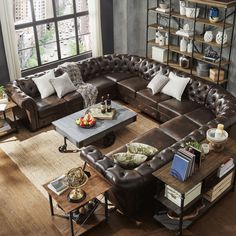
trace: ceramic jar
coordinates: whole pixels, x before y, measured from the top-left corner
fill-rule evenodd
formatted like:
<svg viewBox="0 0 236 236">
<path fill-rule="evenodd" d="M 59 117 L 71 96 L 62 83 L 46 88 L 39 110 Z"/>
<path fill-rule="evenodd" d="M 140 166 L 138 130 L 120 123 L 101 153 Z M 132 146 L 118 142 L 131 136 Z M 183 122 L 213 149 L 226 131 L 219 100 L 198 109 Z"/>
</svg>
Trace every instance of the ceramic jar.
<svg viewBox="0 0 236 236">
<path fill-rule="evenodd" d="M 181 0 L 179 1 L 180 11 L 180 15 L 186 15 L 186 4 L 185 0 Z"/>
<path fill-rule="evenodd" d="M 214 36 L 213 37 L 213 32 L 211 31 L 206 31 L 204 35 L 204 41 L 207 42 L 211 42 L 212 41 Z"/>
<path fill-rule="evenodd" d="M 180 51 L 182 52 L 186 52 L 187 50 L 187 40 L 183 37 L 180 42 Z"/>
<path fill-rule="evenodd" d="M 188 58 L 184 55 L 180 57 L 179 60 L 179 66 L 186 69 L 189 68 L 190 64 L 190 59 Z"/>
<path fill-rule="evenodd" d="M 165 44 L 165 37 L 161 34 L 159 37 L 159 44 L 160 46 L 164 46 Z"/>
<path fill-rule="evenodd" d="M 226 32 L 224 32 L 224 36 L 222 31 L 218 31 L 217 35 L 216 36 L 216 43 L 218 44 L 222 44 L 220 43 L 226 44 L 227 42 L 228 37 L 227 36 Z M 222 41 L 223 39 L 223 43 Z"/>
<path fill-rule="evenodd" d="M 209 20 L 211 23 L 215 23 L 219 21 L 219 9 L 215 7 L 211 7 L 209 11 Z"/>
<path fill-rule="evenodd" d="M 192 53 L 193 49 L 193 43 L 191 39 L 187 46 L 187 51 L 188 53 Z"/>
</svg>

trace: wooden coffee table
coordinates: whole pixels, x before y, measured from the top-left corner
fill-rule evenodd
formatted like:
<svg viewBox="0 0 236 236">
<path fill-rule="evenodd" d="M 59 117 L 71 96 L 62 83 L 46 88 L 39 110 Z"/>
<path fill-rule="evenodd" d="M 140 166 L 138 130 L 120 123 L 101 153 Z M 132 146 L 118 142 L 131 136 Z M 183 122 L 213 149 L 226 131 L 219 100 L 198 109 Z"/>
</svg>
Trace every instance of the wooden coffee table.
<svg viewBox="0 0 236 236">
<path fill-rule="evenodd" d="M 79 150 L 67 150 L 67 145 L 66 141 L 68 140 L 72 143 L 77 147 L 80 148 L 90 144 L 95 141 L 102 139 L 104 139 L 103 143 L 105 147 L 114 144 L 115 138 L 114 131 L 121 129 L 127 125 L 131 123 L 136 121 L 137 114 L 133 111 L 123 106 L 122 106 L 115 102 L 112 102 L 112 108 L 116 108 L 116 114 L 112 120 L 104 120 L 98 119 L 94 127 L 87 129 L 79 127 L 75 122 L 75 120 L 85 115 L 88 108 L 82 110 L 57 120 L 52 123 L 56 131 L 61 134 L 64 138 L 64 144 L 58 148 L 60 152 L 76 152 Z"/>
<path fill-rule="evenodd" d="M 108 221 L 108 211 L 107 196 L 107 192 L 111 186 L 104 178 L 97 174 L 94 170 L 89 167 L 85 168 L 90 174 L 89 180 L 82 188 L 86 194 L 86 198 L 82 202 L 78 203 L 73 203 L 69 202 L 67 198 L 69 193 L 70 193 L 71 189 L 69 189 L 59 196 L 49 189 L 47 186 L 51 181 L 47 183 L 43 186 L 48 193 L 49 197 L 50 209 L 51 214 L 53 223 L 62 235 L 69 235 L 73 236 L 75 235 L 80 235 L 104 221 Z M 82 224 L 78 224 L 73 221 L 73 211 L 82 207 L 86 205 L 86 204 L 100 195 L 103 194 L 105 199 L 105 204 L 100 203 L 100 204 L 89 218 Z M 52 201 L 54 200 L 60 208 L 66 214 L 64 215 L 55 214 L 53 205 Z"/>
</svg>

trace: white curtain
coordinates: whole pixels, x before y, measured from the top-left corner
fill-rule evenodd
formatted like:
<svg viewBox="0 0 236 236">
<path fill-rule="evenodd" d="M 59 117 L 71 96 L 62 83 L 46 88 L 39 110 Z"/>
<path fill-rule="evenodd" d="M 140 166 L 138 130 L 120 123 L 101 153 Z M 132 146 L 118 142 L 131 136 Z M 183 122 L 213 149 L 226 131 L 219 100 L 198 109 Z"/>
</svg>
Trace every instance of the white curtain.
<svg viewBox="0 0 236 236">
<path fill-rule="evenodd" d="M 10 79 L 12 81 L 21 77 L 21 72 L 19 58 L 18 54 L 16 37 L 14 24 L 13 13 L 13 6 L 12 8 L 13 1 L 11 0 L 0 0 L 0 18 L 2 29 L 3 38 L 8 67 Z"/>
<path fill-rule="evenodd" d="M 92 53 L 93 57 L 95 57 L 102 56 L 103 54 L 102 40 L 101 25 L 101 17 L 100 4 L 100 0 L 88 0 L 89 19 L 89 26 L 91 34 L 91 41 Z"/>
</svg>

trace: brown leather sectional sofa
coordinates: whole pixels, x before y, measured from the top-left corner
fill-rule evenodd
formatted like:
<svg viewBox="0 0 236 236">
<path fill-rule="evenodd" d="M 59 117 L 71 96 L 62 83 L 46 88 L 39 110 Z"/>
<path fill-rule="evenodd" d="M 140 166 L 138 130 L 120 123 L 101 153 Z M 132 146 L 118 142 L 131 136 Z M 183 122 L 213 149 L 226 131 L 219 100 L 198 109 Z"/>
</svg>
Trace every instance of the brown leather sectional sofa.
<svg viewBox="0 0 236 236">
<path fill-rule="evenodd" d="M 125 213 L 132 216 L 137 214 L 147 202 L 153 203 L 153 197 L 156 190 L 152 173 L 159 168 L 171 160 L 175 151 L 185 142 L 191 140 L 202 141 L 205 137 L 206 130 L 212 127 L 216 127 L 217 123 L 223 123 L 228 131 L 235 130 L 236 114 L 236 99 L 231 94 L 221 87 L 193 77 L 186 88 L 181 102 L 166 95 L 160 93 L 156 95 L 152 95 L 146 87 L 153 76 L 160 68 L 160 64 L 149 59 L 128 55 L 109 55 L 92 59 L 78 64 L 81 70 L 84 81 L 94 84 L 98 89 L 99 93 L 98 100 L 104 95 L 109 93 L 113 99 L 120 99 L 136 106 L 141 110 L 162 123 L 159 128 L 153 129 L 133 140 L 155 146 L 161 151 L 150 160 L 132 170 L 127 170 L 114 163 L 110 157 L 114 152 L 125 151 L 125 146 L 115 150 L 111 153 L 104 155 L 92 145 L 82 150 L 81 157 L 97 170 L 114 185 L 109 194 L 110 200 L 120 209 Z M 83 101 L 81 95 L 76 92 L 73 92 L 60 99 L 53 95 L 45 99 L 40 99 L 38 91 L 31 78 L 29 77 L 20 79 L 11 84 L 7 85 L 7 90 L 10 97 L 18 104 L 17 113 L 25 122 L 31 130 L 35 130 L 48 124 L 52 121 L 83 108 Z M 55 75 L 60 74 L 60 71 L 56 70 Z"/>
</svg>

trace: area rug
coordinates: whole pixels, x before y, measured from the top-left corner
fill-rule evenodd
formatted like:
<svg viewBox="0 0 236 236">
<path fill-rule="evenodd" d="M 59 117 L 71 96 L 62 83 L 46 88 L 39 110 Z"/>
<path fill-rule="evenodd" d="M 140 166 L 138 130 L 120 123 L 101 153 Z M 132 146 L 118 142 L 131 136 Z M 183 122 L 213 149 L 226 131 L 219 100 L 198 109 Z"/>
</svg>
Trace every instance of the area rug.
<svg viewBox="0 0 236 236">
<path fill-rule="evenodd" d="M 21 126 L 18 134 L 13 134 L 0 142 L 0 147 L 17 165 L 23 174 L 47 197 L 46 191 L 43 189 L 42 185 L 51 180 L 65 173 L 72 168 L 83 165 L 83 162 L 80 158 L 78 153 L 59 153 L 58 148 L 63 142 L 63 137 L 54 130 L 52 125 L 37 132 L 31 132 Z M 98 144 L 94 144 L 105 154 L 121 146 L 130 141 L 139 135 L 144 133 L 152 128 L 157 127 L 157 123 L 144 115 L 139 113 L 137 119 L 137 121 L 129 125 L 125 128 L 116 132 L 117 137 L 115 144 L 103 150 Z M 68 143 L 68 148 L 75 149 L 75 145 Z"/>
</svg>

